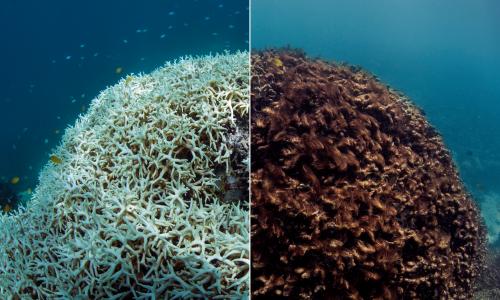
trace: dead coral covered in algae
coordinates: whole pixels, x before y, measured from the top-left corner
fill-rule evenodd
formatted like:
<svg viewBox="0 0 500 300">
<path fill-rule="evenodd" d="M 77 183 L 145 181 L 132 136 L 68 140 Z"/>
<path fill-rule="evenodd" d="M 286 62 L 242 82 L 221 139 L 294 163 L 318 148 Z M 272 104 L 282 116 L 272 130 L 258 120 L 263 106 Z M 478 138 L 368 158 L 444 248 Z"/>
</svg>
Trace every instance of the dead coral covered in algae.
<svg viewBox="0 0 500 300">
<path fill-rule="evenodd" d="M 256 299 L 264 296 L 311 299 L 465 299 L 471 297 L 474 281 L 479 272 L 483 254 L 484 234 L 476 206 L 464 189 L 441 138 L 425 119 L 420 111 L 402 95 L 390 89 L 362 70 L 306 58 L 303 54 L 287 51 L 266 51 L 252 55 L 251 154 L 252 222 L 252 294 Z"/>
<path fill-rule="evenodd" d="M 61 144 L 53 154 L 59 158 L 58 163 L 49 162 L 40 175 L 40 183 L 26 208 L 12 214 L 0 216 L 0 299 L 180 299 L 203 298 L 219 299 L 240 298 L 248 295 L 250 263 L 249 250 L 248 184 L 248 117 L 249 79 L 248 52 L 186 59 L 170 63 L 148 75 L 130 76 L 104 91 L 93 101 L 88 113 L 80 117 L 74 126 L 66 130 Z M 226 188 L 228 180 L 233 184 Z"/>
</svg>

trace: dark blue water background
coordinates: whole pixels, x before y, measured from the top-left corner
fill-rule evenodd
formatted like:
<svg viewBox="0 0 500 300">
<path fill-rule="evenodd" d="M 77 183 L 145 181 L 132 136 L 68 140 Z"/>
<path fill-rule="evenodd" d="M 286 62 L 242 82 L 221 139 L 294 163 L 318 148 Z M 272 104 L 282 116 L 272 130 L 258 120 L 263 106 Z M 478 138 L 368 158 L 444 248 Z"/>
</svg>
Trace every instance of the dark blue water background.
<svg viewBox="0 0 500 300">
<path fill-rule="evenodd" d="M 248 49 L 248 0 L 148 0 L 140 1 L 126 0 L 46 1 L 24 0 L 11 0 L 0 3 L 0 135 L 1 139 L 0 158 L 0 181 L 9 181 L 14 177 L 20 177 L 19 183 L 12 186 L 19 192 L 35 186 L 40 168 L 48 161 L 51 149 L 58 144 L 65 127 L 73 123 L 79 114 L 84 112 L 93 98 L 106 87 L 114 84 L 121 78 L 131 73 L 148 72 L 170 60 L 187 55 L 198 55 Z M 122 68 L 122 72 L 117 75 L 116 68 Z"/>
<path fill-rule="evenodd" d="M 252 5 L 252 49 L 290 45 L 304 49 L 310 55 L 361 66 L 377 75 L 384 81 L 407 95 L 424 110 L 432 123 L 442 133 L 460 168 L 462 176 L 472 191 L 479 192 L 489 190 L 500 191 L 500 2 L 492 0 L 469 1 L 465 0 L 422 0 L 406 1 L 394 0 L 368 1 L 354 0 L 350 1 L 320 0 L 313 1 L 299 0 L 253 0 Z"/>
</svg>

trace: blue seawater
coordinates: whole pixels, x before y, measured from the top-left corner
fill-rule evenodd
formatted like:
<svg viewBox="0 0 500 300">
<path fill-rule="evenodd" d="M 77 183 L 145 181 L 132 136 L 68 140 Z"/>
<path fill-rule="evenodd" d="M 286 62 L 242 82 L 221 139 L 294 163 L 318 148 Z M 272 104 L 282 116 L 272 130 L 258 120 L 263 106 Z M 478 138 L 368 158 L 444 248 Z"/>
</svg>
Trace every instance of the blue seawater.
<svg viewBox="0 0 500 300">
<path fill-rule="evenodd" d="M 90 102 L 102 89 L 115 83 L 121 78 L 131 73 L 149 72 L 165 63 L 181 56 L 220 53 L 225 51 L 248 50 L 249 28 L 248 12 L 249 4 L 247 0 L 179 0 L 135 1 L 131 0 L 43 1 L 28 0 L 18 1 L 11 0 L 0 3 L 0 28 L 1 32 L 0 61 L 0 133 L 1 140 L 0 157 L 0 183 L 7 182 L 18 193 L 36 186 L 39 170 L 48 161 L 51 151 L 59 142 L 64 129 L 75 121 L 76 117 L 87 109 Z M 13 186 L 9 181 L 18 176 L 20 181 Z"/>
<path fill-rule="evenodd" d="M 403 92 L 426 112 L 427 117 L 442 135 L 458 166 L 462 178 L 481 206 L 491 235 L 500 230 L 500 18 L 500 2 L 493 0 L 468 1 L 464 0 L 420 0 L 416 1 L 384 0 L 376 1 L 354 0 L 349 1 L 331 0 L 308 1 L 304 0 L 253 0 L 252 5 L 252 49 L 286 46 L 302 48 L 308 55 L 358 65 L 380 77 L 382 81 Z"/>
</svg>

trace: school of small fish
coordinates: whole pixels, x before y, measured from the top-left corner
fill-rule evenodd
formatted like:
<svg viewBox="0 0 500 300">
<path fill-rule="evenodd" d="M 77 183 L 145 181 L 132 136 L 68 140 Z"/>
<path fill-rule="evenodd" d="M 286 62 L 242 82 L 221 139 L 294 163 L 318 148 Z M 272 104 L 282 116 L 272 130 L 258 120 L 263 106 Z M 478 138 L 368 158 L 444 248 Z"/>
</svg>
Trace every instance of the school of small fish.
<svg viewBox="0 0 500 300">
<path fill-rule="evenodd" d="M 70 63 L 74 61 L 78 61 L 79 66 L 90 57 L 97 58 L 101 56 L 106 59 L 115 59 L 113 56 L 96 51 L 91 43 L 82 42 L 76 45 L 79 50 L 74 53 L 66 53 L 59 59 L 53 58 L 49 61 L 53 64 L 58 64 L 60 61 Z M 172 25 L 168 25 L 165 32 L 156 33 L 156 38 L 167 41 L 170 33 L 176 26 Z M 25 179 L 28 177 L 13 176 L 7 181 L 2 175 L 2 181 L 8 182 L 13 186 L 17 186 L 24 182 L 21 178 Z M 171 10 L 166 12 L 167 20 L 177 21 L 184 13 Z M 135 28 L 135 34 L 145 35 L 146 34 L 155 34 L 153 30 L 145 27 Z M 76 96 L 69 96 L 69 104 L 76 104 L 81 99 L 86 101 L 86 94 L 82 93 L 80 97 Z M 117 64 L 112 72 L 116 75 L 122 75 L 125 71 L 127 67 Z M 118 41 L 127 45 L 133 43 L 136 38 L 132 35 L 128 37 L 123 37 Z M 48 157 L 50 162 L 57 165 L 64 161 L 58 156 L 53 154 Z M 209 15 L 204 15 L 199 22 L 203 26 L 216 18 Z M 40 141 L 47 146 L 51 140 L 57 141 L 57 138 L 44 137 Z M 35 83 L 28 84 L 28 92 L 31 93 L 37 88 Z M 12 210 L 12 206 L 7 204 L 0 208 L 4 212 L 8 212 Z M 125 84 L 129 84 L 133 78 L 130 74 L 125 77 Z M 177 22 L 178 26 L 189 27 L 191 23 L 183 22 Z M 56 136 L 61 134 L 61 129 L 55 128 L 51 131 Z M 242 12 L 237 10 L 230 13 L 229 16 L 238 16 Z M 229 49 L 232 43 L 227 39 L 223 45 Z M 14 152 L 18 149 L 18 143 L 10 145 Z M 80 104 L 80 111 L 85 112 L 86 108 L 86 104 Z M 233 24 L 228 24 L 226 28 L 231 30 L 237 27 Z M 221 36 L 220 32 L 215 32 L 209 33 L 215 37 Z M 23 193 L 31 194 L 31 188 L 27 188 Z M 30 128 L 24 128 L 22 134 L 26 134 Z M 217 4 L 218 9 L 224 8 L 224 4 Z M 145 61 L 147 57 L 140 57 L 138 61 Z M 32 172 L 33 168 L 30 164 L 28 170 Z M 57 120 L 61 120 L 61 116 L 56 116 Z M 23 136 L 19 135 L 18 140 Z"/>
</svg>

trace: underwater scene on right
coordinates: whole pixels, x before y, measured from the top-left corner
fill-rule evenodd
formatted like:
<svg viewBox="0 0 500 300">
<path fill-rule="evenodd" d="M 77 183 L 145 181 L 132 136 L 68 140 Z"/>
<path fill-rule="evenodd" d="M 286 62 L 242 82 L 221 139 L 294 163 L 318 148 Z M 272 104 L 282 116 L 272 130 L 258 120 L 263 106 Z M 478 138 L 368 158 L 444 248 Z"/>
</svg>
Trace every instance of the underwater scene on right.
<svg viewBox="0 0 500 300">
<path fill-rule="evenodd" d="M 500 299 L 500 121 L 500 75 L 500 3 L 491 0 L 475 1 L 356 1 L 253 0 L 251 7 L 251 244 L 252 252 L 251 287 L 253 299 Z"/>
</svg>

